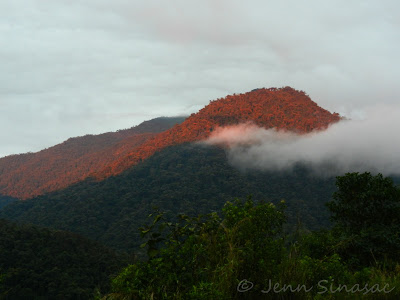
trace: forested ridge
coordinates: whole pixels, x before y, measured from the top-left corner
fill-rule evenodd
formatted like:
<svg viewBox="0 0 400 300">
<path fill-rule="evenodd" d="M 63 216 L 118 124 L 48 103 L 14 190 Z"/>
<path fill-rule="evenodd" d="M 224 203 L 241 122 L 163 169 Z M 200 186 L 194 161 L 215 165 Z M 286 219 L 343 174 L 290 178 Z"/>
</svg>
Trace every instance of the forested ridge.
<svg viewBox="0 0 400 300">
<path fill-rule="evenodd" d="M 340 116 L 336 113 L 331 113 L 320 107 L 314 102 L 302 91 L 298 91 L 289 87 L 281 88 L 257 89 L 247 93 L 230 95 L 212 101 L 197 113 L 187 118 L 160 118 L 145 122 L 138 126 L 126 130 L 98 135 L 87 135 L 83 137 L 69 139 L 63 143 L 36 153 L 13 155 L 0 159 L 0 193 L 21 199 L 25 199 L 67 187 L 72 184 L 81 181 L 90 176 L 100 180 L 119 173 L 130 168 L 168 146 L 201 140 L 207 138 L 215 128 L 249 122 L 264 128 L 277 128 L 302 133 L 325 129 L 331 124 L 340 121 Z"/>
<path fill-rule="evenodd" d="M 246 122 L 251 122 L 256 125 L 265 128 L 273 128 L 302 133 L 326 129 L 330 124 L 340 121 L 340 116 L 336 113 L 332 113 L 320 107 L 304 92 L 288 87 L 282 88 L 257 89 L 247 93 L 230 95 L 212 101 L 197 113 L 190 116 L 182 123 L 170 129 L 155 136 L 133 150 L 125 156 L 120 158 L 99 172 L 94 175 L 101 179 L 118 174 L 152 155 L 156 152 L 168 146 L 206 139 L 215 128 L 224 126 L 235 125 Z"/>
<path fill-rule="evenodd" d="M 177 117 L 173 118 L 158 118 L 144 122 L 135 127 L 128 129 L 96 135 L 86 135 L 82 137 L 71 138 L 62 143 L 47 149 L 34 153 L 21 154 L 8 156 L 0 159 L 0 193 L 22 199 L 26 199 L 41 194 L 63 188 L 87 178 L 90 174 L 103 168 L 108 164 L 125 155 L 134 148 L 142 144 L 147 140 L 153 137 L 158 133 L 170 128 L 174 125 L 183 121 L 185 117 Z"/>
<path fill-rule="evenodd" d="M 329 226 L 328 213 L 324 205 L 329 200 L 334 190 L 334 178 L 326 178 L 316 177 L 306 166 L 299 166 L 289 172 L 240 171 L 229 164 L 224 149 L 212 146 L 202 146 L 188 143 L 169 147 L 121 174 L 99 182 L 92 178 L 65 189 L 27 200 L 12 203 L 0 211 L 0 217 L 76 232 L 100 241 L 111 247 L 138 252 L 140 243 L 140 237 L 137 228 L 146 221 L 146 217 L 151 211 L 153 206 L 157 206 L 173 215 L 180 212 L 192 215 L 220 210 L 226 201 L 231 201 L 237 197 L 246 197 L 251 194 L 258 199 L 270 200 L 276 203 L 285 198 L 290 227 L 301 221 L 309 230 Z"/>
</svg>

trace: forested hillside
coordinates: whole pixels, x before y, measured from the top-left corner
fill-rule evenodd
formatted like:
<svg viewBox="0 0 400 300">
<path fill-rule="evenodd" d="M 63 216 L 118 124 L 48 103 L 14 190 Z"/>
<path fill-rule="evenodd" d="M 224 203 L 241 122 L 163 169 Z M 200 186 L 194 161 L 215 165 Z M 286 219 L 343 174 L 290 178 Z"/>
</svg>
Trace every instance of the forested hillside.
<svg viewBox="0 0 400 300">
<path fill-rule="evenodd" d="M 191 214 L 206 213 L 219 210 L 226 201 L 233 200 L 237 197 L 246 197 L 251 194 L 257 199 L 270 200 L 274 202 L 286 199 L 290 227 L 300 221 L 308 228 L 313 229 L 329 225 L 328 216 L 324 203 L 329 201 L 334 189 L 334 179 L 316 177 L 305 168 L 300 166 L 289 172 L 242 172 L 229 164 L 224 150 L 218 147 L 202 146 L 191 144 L 183 144 L 177 146 L 169 147 L 123 173 L 100 182 L 93 180 L 87 180 L 65 189 L 24 201 L 19 201 L 11 204 L 0 211 L 0 217 L 73 231 L 103 242 L 108 245 L 120 249 L 137 250 L 140 243 L 138 227 L 144 223 L 153 206 L 157 206 L 173 215 L 180 212 Z"/>
<path fill-rule="evenodd" d="M 227 202 L 221 212 L 192 217 L 180 214 L 173 223 L 161 210 L 150 216 L 151 222 L 140 230 L 146 239 L 145 246 L 148 256 L 147 260 L 137 262 L 124 269 L 112 282 L 112 292 L 105 298 L 109 300 L 140 299 L 221 299 L 225 300 L 292 299 L 310 300 L 321 299 L 339 300 L 346 299 L 362 300 L 399 299 L 400 289 L 399 263 L 400 245 L 400 189 L 393 185 L 393 181 L 379 174 L 374 175 L 367 173 L 351 173 L 337 177 L 336 184 L 337 189 L 328 205 L 332 217 L 333 225 L 331 229 L 309 232 L 298 230 L 289 234 L 283 229 L 286 221 L 285 203 L 274 204 L 250 199 Z"/>
<path fill-rule="evenodd" d="M 7 196 L 0 195 L 0 209 L 13 201 L 15 201 L 18 199 L 14 198 Z"/>
<path fill-rule="evenodd" d="M 24 199 L 66 187 L 71 184 L 81 181 L 87 177 L 92 173 L 102 169 L 110 163 L 127 154 L 134 148 L 142 144 L 148 139 L 153 137 L 158 133 L 166 130 L 178 123 L 183 121 L 185 117 L 178 117 L 174 118 L 158 118 L 144 122 L 138 126 L 123 130 L 96 135 L 88 135 L 81 137 L 71 138 L 60 144 L 36 153 L 31 153 L 8 156 L 0 159 L 0 193 L 22 199 Z"/>
<path fill-rule="evenodd" d="M 101 179 L 121 172 L 149 157 L 158 151 L 168 146 L 200 140 L 207 138 L 216 127 L 235 125 L 246 122 L 251 122 L 260 127 L 282 129 L 302 133 L 325 129 L 331 124 L 340 121 L 340 116 L 336 113 L 332 113 L 320 107 L 314 102 L 302 91 L 298 91 L 289 87 L 281 88 L 257 89 L 247 93 L 231 95 L 212 101 L 197 113 L 193 114 L 182 123 L 150 139 L 124 156 L 112 163 L 95 175 Z"/>
<path fill-rule="evenodd" d="M 244 94 L 236 94 L 212 101 L 197 113 L 192 115 L 184 121 L 184 118 L 160 118 L 149 121 L 130 129 L 95 136 L 89 135 L 82 137 L 69 139 L 63 143 L 36 153 L 13 155 L 0 159 L 0 193 L 21 199 L 25 199 L 63 188 L 83 180 L 90 176 L 100 180 L 119 173 L 130 168 L 168 146 L 205 139 L 218 127 L 249 122 L 264 128 L 277 128 L 302 133 L 325 129 L 331 124 L 340 121 L 340 116 L 335 113 L 331 113 L 320 107 L 303 92 L 286 87 L 282 88 L 257 89 Z"/>
<path fill-rule="evenodd" d="M 129 261 L 126 256 L 118 255 L 113 251 L 100 244 L 78 235 L 61 231 L 54 231 L 30 225 L 17 225 L 8 221 L 0 219 L 0 299 L 93 299 L 96 294 L 108 292 L 110 278 L 119 272 L 122 267 Z"/>
</svg>

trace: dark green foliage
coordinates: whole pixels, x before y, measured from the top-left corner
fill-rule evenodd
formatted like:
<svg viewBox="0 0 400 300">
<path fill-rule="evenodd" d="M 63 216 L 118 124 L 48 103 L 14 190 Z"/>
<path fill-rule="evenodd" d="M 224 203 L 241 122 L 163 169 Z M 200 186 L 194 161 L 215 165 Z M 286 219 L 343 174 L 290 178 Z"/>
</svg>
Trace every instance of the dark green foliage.
<svg viewBox="0 0 400 300">
<path fill-rule="evenodd" d="M 220 210 L 226 201 L 233 201 L 236 197 L 244 198 L 251 194 L 257 199 L 264 199 L 277 203 L 285 199 L 287 207 L 288 224 L 293 228 L 299 219 L 307 228 L 312 229 L 329 226 L 328 211 L 324 205 L 330 198 L 335 188 L 333 178 L 320 178 L 312 175 L 306 168 L 298 167 L 291 172 L 263 172 L 259 171 L 243 172 L 232 167 L 227 160 L 224 149 L 187 144 L 165 149 L 124 173 L 101 182 L 88 180 L 63 190 L 22 202 L 14 203 L 3 209 L 0 213 L 2 217 L 80 233 L 116 248 L 123 249 L 136 250 L 140 244 L 140 237 L 136 229 L 146 222 L 146 217 L 155 205 L 172 216 L 182 212 L 192 216 Z"/>
<path fill-rule="evenodd" d="M 300 216 L 307 225 L 312 214 L 321 214 L 322 203 L 332 181 L 312 177 L 304 168 L 297 167 L 292 174 L 243 173 L 228 166 L 222 149 L 187 145 L 167 149 L 122 175 L 100 182 L 88 181 L 63 191 L 9 206 L 2 213 L 23 220 L 68 227 L 92 236 L 121 248 L 136 248 L 143 242 L 143 250 L 147 250 L 147 258 L 127 267 L 112 280 L 112 292 L 104 299 L 360 299 L 398 299 L 400 290 L 399 240 L 399 191 L 390 179 L 377 175 L 352 173 L 337 177 L 337 190 L 328 206 L 332 213 L 333 228 L 313 232 L 303 229 L 289 235 L 284 229 L 286 220 L 294 222 Z M 53 299 L 86 299 L 93 296 L 94 290 L 107 291 L 107 277 L 117 270 L 119 261 L 112 252 L 82 238 L 74 239 L 74 235 L 28 226 L 14 226 L 3 220 L 0 235 L 0 286 L 3 294 L 8 293 L 9 299 L 49 297 Z M 257 200 L 264 192 L 275 202 L 255 202 L 250 198 L 244 202 L 233 199 L 233 195 L 248 193 L 252 189 Z M 391 292 L 366 293 L 345 291 L 357 286 L 370 288 L 374 286 Z M 137 223 L 144 224 L 153 204 L 161 208 L 150 214 L 151 222 L 137 230 Z M 270 285 L 280 284 L 280 288 L 289 285 L 296 290 L 270 291 Z M 245 292 L 238 292 L 238 285 L 249 290 Z M 231 200 L 223 205 L 225 198 Z"/>
<path fill-rule="evenodd" d="M 158 211 L 149 216 L 154 219 L 149 225 L 141 228 L 142 236 L 147 237 L 147 241 L 144 245 L 148 252 L 148 260 L 139 262 L 124 269 L 112 282 L 112 293 L 103 298 L 108 300 L 131 299 L 399 299 L 400 265 L 392 270 L 383 268 L 361 265 L 356 268 L 346 263 L 336 251 L 341 242 L 328 230 L 298 235 L 297 240 L 293 243 L 284 245 L 289 238 L 282 230 L 285 219 L 283 204 L 275 205 L 263 202 L 255 203 L 249 198 L 246 202 L 237 201 L 233 203 L 227 202 L 222 210 L 222 219 L 216 213 L 195 217 L 181 215 L 173 222 L 166 218 L 165 214 Z"/>
<path fill-rule="evenodd" d="M 272 203 L 260 203 L 256 204 L 250 199 L 243 203 L 236 201 L 233 203 L 227 202 L 223 209 L 225 231 L 230 234 L 231 246 L 238 251 L 238 260 L 246 262 L 246 265 L 238 268 L 237 278 L 246 278 L 255 283 L 261 278 L 273 278 L 278 272 L 277 266 L 281 261 L 283 257 L 283 228 L 286 218 L 283 212 L 285 206 L 282 201 L 276 208 Z"/>
<path fill-rule="evenodd" d="M 282 204 L 277 207 L 270 203 L 260 203 L 256 205 L 250 198 L 245 202 L 236 201 L 233 203 L 227 202 L 222 211 L 224 219 L 220 218 L 216 213 L 191 218 L 186 215 L 179 215 L 176 222 L 170 222 L 166 220 L 164 214 L 157 214 L 150 226 L 141 229 L 144 236 L 150 236 L 146 244 L 150 258 L 148 262 L 143 262 L 128 267 L 119 276 L 113 280 L 113 290 L 121 296 L 137 296 L 146 299 L 153 295 L 157 300 L 173 295 L 185 299 L 228 299 L 227 296 L 234 297 L 238 293 L 235 287 L 239 283 L 238 278 L 248 278 L 259 287 L 264 284 L 263 279 L 267 276 L 275 277 L 278 272 L 277 267 L 284 257 L 284 248 L 282 228 L 285 219 Z"/>
<path fill-rule="evenodd" d="M 110 276 L 119 272 L 124 263 L 129 262 L 126 258 L 119 256 L 113 251 L 97 243 L 72 233 L 60 231 L 53 231 L 30 225 L 17 225 L 5 220 L 0 220 L 0 299 L 93 299 L 95 292 L 103 293 L 108 291 Z"/>
<path fill-rule="evenodd" d="M 17 200 L 17 199 L 12 197 L 6 196 L 4 196 L 0 194 L 0 209 L 7 205 L 8 204 L 12 202 Z"/>
<path fill-rule="evenodd" d="M 397 261 L 400 256 L 400 189 L 395 186 L 391 178 L 385 178 L 380 174 L 374 176 L 369 173 L 349 173 L 344 176 L 337 177 L 336 184 L 339 190 L 333 194 L 333 200 L 327 204 L 332 214 L 332 219 L 335 223 L 335 233 L 343 243 L 342 250 L 345 256 L 354 263 L 358 264 L 375 263 L 379 260 L 385 259 Z"/>
</svg>

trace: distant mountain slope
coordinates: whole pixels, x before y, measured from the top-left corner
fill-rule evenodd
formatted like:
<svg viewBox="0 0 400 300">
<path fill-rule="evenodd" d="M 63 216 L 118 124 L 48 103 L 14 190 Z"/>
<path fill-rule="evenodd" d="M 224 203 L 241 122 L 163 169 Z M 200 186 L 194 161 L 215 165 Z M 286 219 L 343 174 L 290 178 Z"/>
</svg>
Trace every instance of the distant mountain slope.
<svg viewBox="0 0 400 300">
<path fill-rule="evenodd" d="M 147 222 L 147 216 L 154 205 L 173 214 L 182 213 L 198 214 L 219 210 L 224 203 L 237 197 L 245 198 L 252 193 L 255 200 L 266 200 L 279 201 L 285 198 L 288 208 L 289 224 L 296 224 L 298 218 L 309 228 L 318 228 L 329 224 L 327 210 L 324 205 L 330 198 L 335 189 L 334 178 L 318 178 L 302 167 L 298 167 L 292 172 L 241 172 L 230 165 L 223 149 L 216 147 L 205 147 L 187 143 L 166 148 L 149 158 L 119 175 L 110 177 L 103 181 L 87 180 L 65 189 L 32 199 L 12 203 L 0 211 L 0 217 L 52 227 L 76 232 L 100 241 L 112 247 L 137 251 L 141 242 L 138 227 Z"/>
<path fill-rule="evenodd" d="M 87 177 L 92 173 L 102 169 L 119 158 L 125 156 L 136 147 L 142 144 L 147 140 L 153 137 L 158 133 L 162 132 L 183 121 L 185 117 L 177 117 L 175 118 L 158 118 L 144 122 L 137 126 L 129 129 L 106 133 L 98 135 L 88 135 L 81 137 L 71 138 L 62 143 L 39 152 L 8 156 L 0 159 L 0 193 L 18 198 L 24 199 L 66 187 L 71 184 L 81 181 Z"/>
<path fill-rule="evenodd" d="M 245 122 L 251 122 L 261 127 L 283 129 L 303 133 L 323 129 L 331 124 L 340 120 L 340 116 L 321 108 L 302 91 L 297 91 L 289 87 L 281 88 L 259 89 L 243 94 L 233 95 L 213 101 L 197 113 L 192 115 L 183 122 L 183 118 L 171 119 L 162 118 L 153 120 L 130 129 L 96 136 L 90 135 L 70 139 L 63 143 L 36 153 L 16 155 L 10 156 L 0 159 L 0 193 L 18 198 L 25 199 L 38 195 L 64 188 L 91 176 L 101 180 L 119 173 L 144 160 L 166 147 L 187 142 L 191 142 L 207 138 L 216 127 L 238 124 Z"/>
<path fill-rule="evenodd" d="M 336 113 L 332 113 L 320 107 L 303 92 L 289 87 L 279 89 L 274 88 L 267 89 L 263 88 L 254 90 L 245 94 L 233 95 L 213 101 L 197 113 L 193 114 L 182 123 L 149 139 L 141 145 L 109 165 L 95 175 L 100 180 L 112 175 L 118 174 L 152 155 L 165 147 L 186 142 L 191 142 L 207 138 L 214 129 L 219 126 L 235 125 L 244 122 L 252 122 L 260 127 L 284 129 L 301 133 L 324 129 L 331 124 L 340 121 L 340 116 Z"/>
<path fill-rule="evenodd" d="M 118 273 L 127 260 L 100 244 L 78 235 L 67 232 L 50 230 L 31 225 L 19 225 L 0 219 L 0 299 L 93 299 L 97 288 L 102 293 L 109 292 L 109 277 Z"/>
<path fill-rule="evenodd" d="M 10 203 L 14 201 L 18 200 L 18 199 L 7 196 L 0 195 L 0 209 Z"/>
</svg>

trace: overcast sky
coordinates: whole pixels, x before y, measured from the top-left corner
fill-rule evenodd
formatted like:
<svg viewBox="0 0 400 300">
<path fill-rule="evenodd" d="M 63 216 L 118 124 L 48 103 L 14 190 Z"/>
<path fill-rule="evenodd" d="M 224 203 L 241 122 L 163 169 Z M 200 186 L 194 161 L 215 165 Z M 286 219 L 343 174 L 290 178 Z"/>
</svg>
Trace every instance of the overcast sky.
<svg viewBox="0 0 400 300">
<path fill-rule="evenodd" d="M 229 94 L 246 92 L 254 88 L 290 86 L 305 91 L 323 108 L 356 118 L 371 106 L 380 103 L 391 105 L 399 102 L 400 90 L 398 82 L 400 78 L 400 1 L 341 1 L 300 1 L 178 0 L 161 1 L 101 0 L 0 0 L 0 157 L 8 154 L 39 150 L 61 142 L 69 137 L 106 132 L 130 127 L 157 116 L 170 116 L 195 112 L 212 100 Z"/>
</svg>

